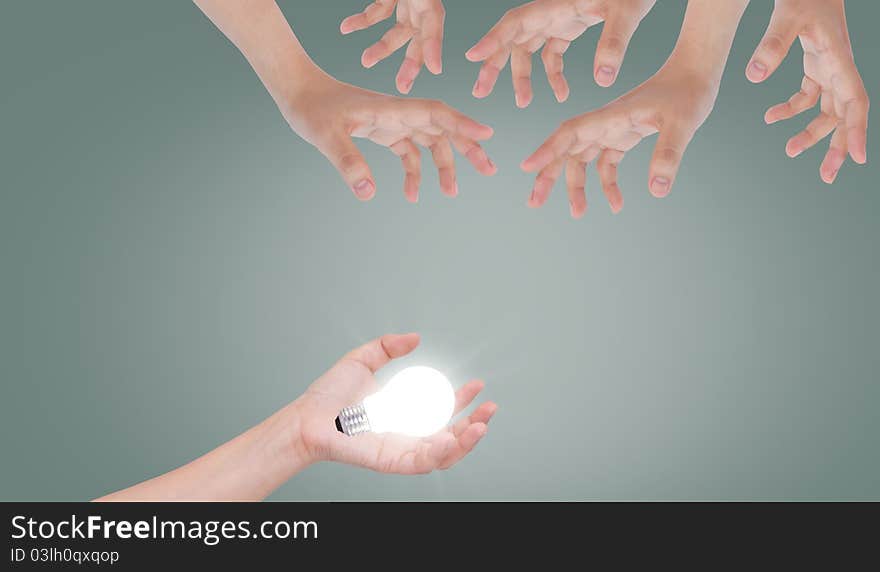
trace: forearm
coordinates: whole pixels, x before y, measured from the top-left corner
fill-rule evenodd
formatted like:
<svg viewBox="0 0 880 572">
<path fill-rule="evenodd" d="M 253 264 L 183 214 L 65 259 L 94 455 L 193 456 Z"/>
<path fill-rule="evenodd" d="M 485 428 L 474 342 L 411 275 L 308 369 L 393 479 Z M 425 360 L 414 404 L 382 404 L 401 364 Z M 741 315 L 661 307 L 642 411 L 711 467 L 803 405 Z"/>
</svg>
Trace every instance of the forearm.
<svg viewBox="0 0 880 572">
<path fill-rule="evenodd" d="M 689 0 L 681 32 L 670 59 L 678 65 L 684 66 L 714 83 L 720 83 L 738 26 L 749 0 Z"/>
<path fill-rule="evenodd" d="M 300 446 L 298 417 L 294 405 L 289 405 L 258 425 L 201 457 L 173 471 L 96 500 L 101 501 L 242 501 L 262 500 L 298 472 L 311 463 Z"/>
<path fill-rule="evenodd" d="M 275 0 L 193 0 L 196 4 L 215 25 L 242 53 L 279 106 L 283 103 L 295 100 L 301 90 L 308 86 L 318 76 L 326 76 L 307 54 L 282 13 Z"/>
</svg>

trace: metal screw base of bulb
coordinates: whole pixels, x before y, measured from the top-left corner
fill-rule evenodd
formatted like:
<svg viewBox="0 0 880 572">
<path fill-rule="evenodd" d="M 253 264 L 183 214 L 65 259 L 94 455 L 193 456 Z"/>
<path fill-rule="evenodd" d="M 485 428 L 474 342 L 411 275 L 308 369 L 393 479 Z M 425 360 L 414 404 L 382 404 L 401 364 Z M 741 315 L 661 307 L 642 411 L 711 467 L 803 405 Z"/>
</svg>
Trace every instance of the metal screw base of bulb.
<svg viewBox="0 0 880 572">
<path fill-rule="evenodd" d="M 371 431 L 370 423 L 363 404 L 359 404 L 354 406 L 343 408 L 336 419 L 336 426 L 339 431 L 347 435 L 351 436 Z"/>
</svg>

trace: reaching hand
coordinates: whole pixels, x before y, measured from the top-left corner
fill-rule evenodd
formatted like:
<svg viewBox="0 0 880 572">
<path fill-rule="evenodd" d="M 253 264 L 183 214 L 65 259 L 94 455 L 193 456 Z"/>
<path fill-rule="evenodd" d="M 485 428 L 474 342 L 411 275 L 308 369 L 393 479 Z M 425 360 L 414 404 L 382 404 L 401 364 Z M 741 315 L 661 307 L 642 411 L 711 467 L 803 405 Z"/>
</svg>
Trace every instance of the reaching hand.
<svg viewBox="0 0 880 572">
<path fill-rule="evenodd" d="M 365 433 L 353 436 L 344 435 L 335 428 L 334 420 L 342 409 L 360 402 L 366 396 L 379 390 L 373 374 L 393 360 L 410 353 L 419 343 L 418 334 L 386 335 L 352 351 L 310 386 L 294 404 L 298 414 L 302 445 L 306 457 L 313 460 L 330 460 L 364 467 L 384 473 L 414 474 L 449 468 L 470 452 L 487 431 L 487 424 L 497 409 L 496 404 L 489 402 L 483 403 L 468 416 L 463 417 L 443 431 L 426 438 L 417 438 L 394 434 Z M 474 380 L 464 384 L 456 393 L 455 415 L 466 408 L 483 388 L 483 382 Z"/>
<path fill-rule="evenodd" d="M 843 0 L 777 0 L 768 29 L 746 70 L 748 79 L 756 83 L 762 82 L 774 72 L 784 59 L 795 39 L 799 38 L 804 51 L 804 77 L 800 90 L 786 102 L 772 107 L 765 113 L 765 121 L 769 124 L 788 119 L 820 104 L 820 113 L 803 131 L 790 139 L 786 146 L 787 156 L 796 157 L 833 132 L 829 149 L 820 167 L 820 176 L 825 183 L 833 183 L 848 153 L 855 163 L 863 164 L 867 161 L 866 148 L 869 100 L 860 75 L 856 67 L 848 34 Z"/>
<path fill-rule="evenodd" d="M 365 50 L 362 55 L 362 65 L 370 68 L 409 43 L 404 60 L 397 75 L 396 82 L 397 89 L 402 93 L 408 94 L 423 65 L 432 73 L 436 75 L 442 73 L 442 46 L 444 29 L 445 11 L 442 0 L 376 0 L 362 12 L 344 19 L 340 26 L 341 33 L 347 34 L 368 28 L 390 17 L 396 6 L 397 24 L 391 29 L 376 43 Z"/>
<path fill-rule="evenodd" d="M 531 55 L 543 46 L 542 58 L 548 80 L 558 102 L 565 101 L 569 94 L 569 86 L 563 74 L 563 55 L 571 43 L 590 27 L 604 21 L 604 27 L 597 47 L 594 65 L 594 78 L 599 85 L 605 87 L 612 85 L 616 79 L 629 42 L 640 22 L 653 6 L 656 0 L 535 0 L 507 12 L 503 17 L 465 56 L 471 61 L 483 63 L 473 90 L 474 97 L 483 98 L 491 93 L 499 75 L 509 57 L 517 107 L 526 107 L 532 100 L 531 73 Z"/>
<path fill-rule="evenodd" d="M 453 148 L 466 157 L 481 174 L 492 175 L 497 170 L 478 142 L 490 138 L 494 131 L 437 100 L 407 99 L 376 93 L 339 82 L 324 74 L 308 82 L 308 88 L 302 93 L 282 103 L 282 112 L 297 133 L 320 150 L 337 169 L 359 199 L 368 200 L 374 196 L 376 185 L 369 166 L 351 137 L 362 137 L 389 148 L 400 157 L 405 171 L 404 194 L 409 201 L 417 202 L 421 177 L 420 146 L 430 149 L 439 173 L 440 187 L 444 195 L 453 196 L 458 194 Z"/>
<path fill-rule="evenodd" d="M 667 63 L 658 73 L 643 84 L 602 108 L 565 121 L 521 166 L 526 172 L 539 172 L 528 203 L 532 208 L 543 205 L 561 172 L 565 168 L 571 215 L 576 218 L 583 216 L 587 206 L 585 194 L 586 166 L 595 159 L 602 187 L 613 212 L 619 212 L 623 205 L 623 198 L 617 183 L 617 166 L 625 154 L 647 136 L 660 132 L 649 170 L 649 190 L 655 197 L 664 197 L 670 192 L 683 155 L 693 135 L 711 113 L 718 90 L 717 84 L 683 66 Z"/>
</svg>

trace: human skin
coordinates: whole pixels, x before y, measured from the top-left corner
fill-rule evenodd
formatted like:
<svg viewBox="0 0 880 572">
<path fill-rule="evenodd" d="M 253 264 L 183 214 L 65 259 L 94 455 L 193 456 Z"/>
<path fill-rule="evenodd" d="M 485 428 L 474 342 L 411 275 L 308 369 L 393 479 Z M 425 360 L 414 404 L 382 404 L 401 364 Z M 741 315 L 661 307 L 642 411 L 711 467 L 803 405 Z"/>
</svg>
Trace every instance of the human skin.
<svg viewBox="0 0 880 572">
<path fill-rule="evenodd" d="M 370 68 L 408 44 L 404 58 L 396 78 L 396 87 L 401 93 L 408 94 L 423 65 L 434 75 L 442 74 L 442 50 L 445 16 L 445 9 L 442 0 L 377 0 L 367 6 L 364 11 L 344 19 L 340 25 L 341 34 L 347 34 L 366 29 L 396 14 L 396 23 L 379 41 L 364 50 L 361 60 L 363 66 Z"/>
<path fill-rule="evenodd" d="M 656 197 L 664 197 L 671 191 L 684 153 L 694 134 L 712 112 L 735 33 L 749 0 L 690 0 L 679 37 L 671 55 L 661 69 L 644 83 L 603 107 L 565 121 L 521 166 L 526 172 L 537 172 L 537 177 L 527 205 L 540 208 L 545 202 L 564 168 L 571 215 L 576 218 L 583 216 L 587 208 L 585 186 L 587 165 L 595 161 L 603 191 L 613 212 L 618 213 L 623 207 L 623 197 L 617 181 L 617 168 L 624 155 L 644 138 L 659 132 L 649 170 L 649 190 Z"/>
<path fill-rule="evenodd" d="M 820 104 L 819 114 L 806 128 L 787 141 L 786 152 L 789 157 L 796 157 L 832 133 L 830 145 L 820 166 L 820 177 L 827 184 L 833 183 L 848 154 L 859 165 L 867 162 L 867 131 L 869 100 L 861 77 L 856 66 L 848 31 L 843 0 L 777 0 L 767 31 L 746 68 L 747 79 L 755 83 L 763 82 L 772 75 L 787 55 L 795 40 L 799 38 L 803 51 L 804 77 L 799 91 L 786 102 L 771 107 L 765 114 L 765 123 L 771 124 L 791 118 Z"/>
<path fill-rule="evenodd" d="M 523 108 L 529 105 L 533 96 L 531 81 L 532 54 L 542 49 L 542 60 L 550 86 L 557 100 L 562 103 L 569 97 L 570 89 L 563 73 L 563 55 L 571 43 L 589 28 L 604 21 L 603 30 L 596 49 L 593 74 L 598 85 L 605 87 L 612 85 L 618 76 L 630 40 L 641 21 L 654 5 L 656 0 L 536 0 L 508 11 L 495 26 L 466 53 L 467 59 L 473 62 L 483 62 L 473 89 L 473 96 L 480 98 L 487 97 L 493 90 L 500 73 L 510 59 L 513 86 L 517 106 Z"/>
<path fill-rule="evenodd" d="M 451 467 L 467 455 L 487 432 L 487 425 L 497 408 L 493 402 L 485 402 L 444 430 L 428 438 L 416 438 L 393 434 L 366 433 L 353 436 L 342 435 L 335 427 L 335 419 L 342 408 L 358 403 L 379 389 L 374 374 L 389 362 L 412 352 L 419 344 L 418 334 L 385 335 L 351 351 L 318 379 L 297 399 L 248 431 L 199 458 L 175 470 L 96 500 L 101 501 L 253 501 L 262 499 L 299 472 L 318 462 L 330 461 L 359 466 L 383 473 L 420 474 Z M 484 387 L 483 381 L 472 380 L 456 391 L 455 416 L 467 408 Z"/>
<path fill-rule="evenodd" d="M 366 138 L 389 149 L 400 157 L 405 172 L 404 193 L 409 202 L 417 202 L 421 177 L 419 145 L 430 150 L 439 174 L 441 192 L 449 196 L 458 195 L 458 189 L 453 148 L 468 159 L 481 174 L 492 175 L 497 170 L 478 142 L 492 137 L 494 131 L 437 100 L 399 98 L 366 90 L 338 81 L 324 72 L 310 59 L 290 27 L 275 0 L 194 0 L 196 4 L 241 51 L 269 92 L 292 129 L 321 152 L 337 169 L 356 197 L 369 201 L 376 193 L 376 182 L 368 163 L 353 141 L 354 137 Z"/>
</svg>

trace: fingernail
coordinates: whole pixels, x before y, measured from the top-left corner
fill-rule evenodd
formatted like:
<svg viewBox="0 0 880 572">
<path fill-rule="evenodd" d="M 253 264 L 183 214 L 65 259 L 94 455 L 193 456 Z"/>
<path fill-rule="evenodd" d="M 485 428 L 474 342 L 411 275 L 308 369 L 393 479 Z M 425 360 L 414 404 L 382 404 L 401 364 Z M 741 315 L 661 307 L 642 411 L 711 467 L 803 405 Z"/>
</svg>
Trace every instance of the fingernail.
<svg viewBox="0 0 880 572">
<path fill-rule="evenodd" d="M 536 196 L 536 191 L 534 188 L 531 192 L 529 200 L 529 203 L 532 204 L 535 202 Z"/>
<path fill-rule="evenodd" d="M 372 193 L 374 189 L 374 186 L 371 180 L 367 179 L 362 179 L 354 184 L 353 189 L 354 193 L 360 198 L 364 199 L 369 197 Z"/>
<path fill-rule="evenodd" d="M 572 217 L 576 217 L 575 207 L 573 202 L 570 199 L 569 203 L 570 207 L 570 214 Z"/>
<path fill-rule="evenodd" d="M 472 91 L 472 95 L 476 96 L 479 91 L 480 87 L 480 81 L 481 80 L 477 79 L 473 87 Z"/>
<path fill-rule="evenodd" d="M 453 185 L 453 196 L 457 196 L 459 193 L 459 187 L 457 181 L 458 180 L 456 180 Z"/>
<path fill-rule="evenodd" d="M 760 81 L 766 76 L 767 68 L 764 64 L 758 61 L 752 61 L 749 66 L 749 75 L 751 79 Z"/>
<path fill-rule="evenodd" d="M 599 80 L 600 84 L 609 84 L 613 82 L 615 77 L 615 68 L 608 66 L 600 66 L 597 70 L 597 80 Z"/>
<path fill-rule="evenodd" d="M 665 196 L 669 191 L 670 182 L 668 178 L 659 176 L 653 179 L 651 186 L 652 190 L 656 196 Z"/>
<path fill-rule="evenodd" d="M 491 160 L 492 159 L 487 157 L 487 160 L 489 165 L 492 169 L 496 169 L 496 164 Z"/>
</svg>

